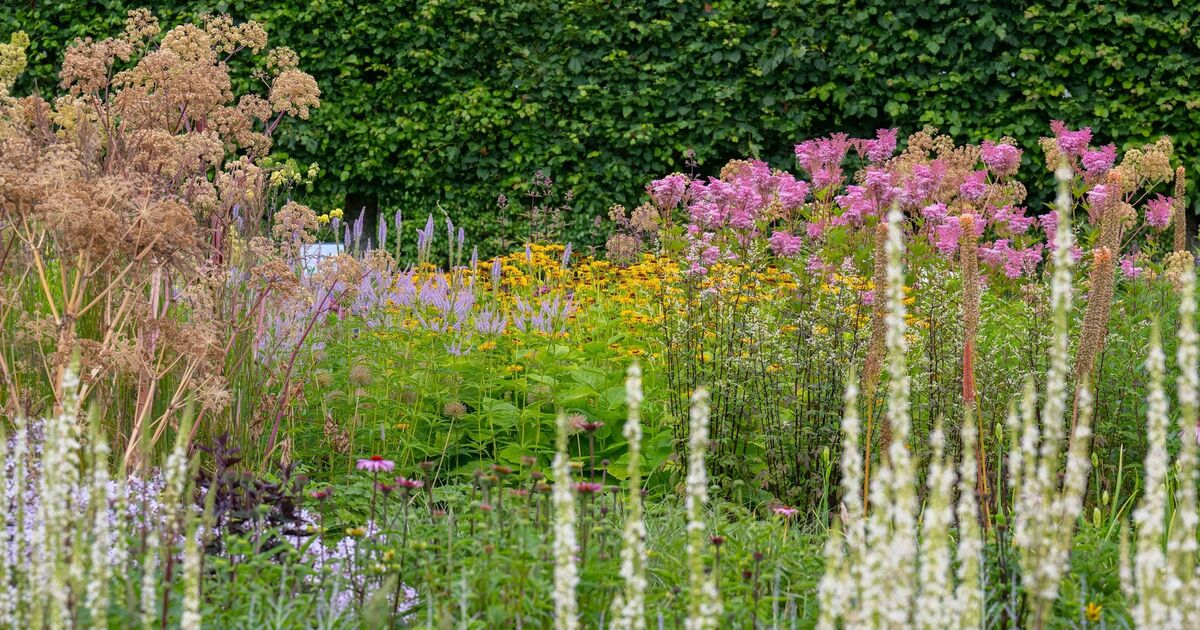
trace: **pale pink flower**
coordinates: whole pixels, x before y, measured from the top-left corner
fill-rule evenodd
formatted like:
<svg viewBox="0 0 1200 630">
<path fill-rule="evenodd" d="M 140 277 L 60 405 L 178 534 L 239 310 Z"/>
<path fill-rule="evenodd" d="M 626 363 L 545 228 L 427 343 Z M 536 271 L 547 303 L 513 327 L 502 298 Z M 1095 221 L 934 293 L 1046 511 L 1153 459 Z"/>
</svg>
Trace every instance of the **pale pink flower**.
<svg viewBox="0 0 1200 630">
<path fill-rule="evenodd" d="M 373 455 L 365 459 L 358 459 L 356 467 L 359 470 L 375 473 L 384 472 L 391 472 L 395 465 L 393 461 L 385 459 L 381 456 L 377 455 Z"/>
</svg>

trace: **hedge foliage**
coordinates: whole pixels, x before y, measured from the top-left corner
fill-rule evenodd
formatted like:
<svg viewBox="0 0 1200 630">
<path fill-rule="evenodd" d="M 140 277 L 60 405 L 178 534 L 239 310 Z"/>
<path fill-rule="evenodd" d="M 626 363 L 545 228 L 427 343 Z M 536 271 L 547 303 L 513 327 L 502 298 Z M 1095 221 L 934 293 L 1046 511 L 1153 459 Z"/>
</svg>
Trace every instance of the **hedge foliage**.
<svg viewBox="0 0 1200 630">
<path fill-rule="evenodd" d="M 791 168 L 794 142 L 833 131 L 868 134 L 878 127 L 897 126 L 907 133 L 931 123 L 965 141 L 1012 135 L 1027 149 L 1025 177 L 1040 169 L 1036 140 L 1052 117 L 1095 128 L 1098 139 L 1133 145 L 1163 133 L 1173 135 L 1184 165 L 1195 173 L 1200 144 L 1199 5 L 1159 0 L 1101 3 L 1062 0 L 1028 3 L 1023 11 L 1006 1 L 916 0 L 742 0 L 725 2 L 689 0 L 312 0 L 307 2 L 102 0 L 9 0 L 0 7 L 0 34 L 24 28 L 35 42 L 26 84 L 52 85 L 63 46 L 76 36 L 117 34 L 127 8 L 149 6 L 169 24 L 207 10 L 264 22 L 274 44 L 293 47 L 323 88 L 323 104 L 307 124 L 292 126 L 280 147 L 301 161 L 318 161 L 328 170 L 320 187 L 335 205 L 343 193 L 404 209 L 409 217 L 445 209 L 478 241 L 522 236 L 521 193 L 537 169 L 556 179 L 558 193 L 573 188 L 568 239 L 585 240 L 590 221 L 613 203 L 637 204 L 647 179 L 684 168 L 684 151 L 694 149 L 701 172 L 712 172 L 730 158 L 751 155 Z M 500 192 L 514 200 L 507 212 L 498 212 L 495 201 Z"/>
</svg>

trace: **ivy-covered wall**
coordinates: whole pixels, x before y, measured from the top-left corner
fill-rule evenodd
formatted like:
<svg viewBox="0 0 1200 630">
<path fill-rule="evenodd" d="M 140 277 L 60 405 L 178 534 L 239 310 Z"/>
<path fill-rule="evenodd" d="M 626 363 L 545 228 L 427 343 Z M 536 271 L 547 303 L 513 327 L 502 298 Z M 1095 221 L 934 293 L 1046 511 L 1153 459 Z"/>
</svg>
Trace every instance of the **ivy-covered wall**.
<svg viewBox="0 0 1200 630">
<path fill-rule="evenodd" d="M 714 172 L 728 158 L 750 155 L 790 168 L 794 142 L 837 130 L 866 135 L 878 127 L 897 126 L 907 133 L 931 123 L 967 142 L 1012 135 L 1026 148 L 1025 181 L 1050 180 L 1041 170 L 1036 142 L 1052 117 L 1095 128 L 1097 139 L 1132 145 L 1164 133 L 1173 136 L 1183 164 L 1195 172 L 1200 149 L 1200 5 L 1160 0 L 1030 2 L 1023 11 L 1007 0 L 964 2 L 956 0 L 739 0 L 726 2 L 693 0 L 307 0 L 303 2 L 220 1 L 6 0 L 0 4 L 0 35 L 22 28 L 34 39 L 30 69 L 19 89 L 53 85 L 62 49 L 74 36 L 118 34 L 126 9 L 148 5 L 169 25 L 206 10 L 264 22 L 274 45 L 292 46 L 323 89 L 323 104 L 308 123 L 290 126 L 279 147 L 301 161 L 318 161 L 325 169 L 321 204 L 378 203 L 413 216 L 444 210 L 465 226 L 474 241 L 496 246 L 502 237 L 521 238 L 527 183 L 539 169 L 555 180 L 559 195 L 572 188 L 567 239 L 585 240 L 592 220 L 614 203 L 638 203 L 647 179 L 685 168 L 685 151 L 693 149 L 701 172 Z M 504 212 L 495 205 L 501 192 L 512 201 Z"/>
</svg>

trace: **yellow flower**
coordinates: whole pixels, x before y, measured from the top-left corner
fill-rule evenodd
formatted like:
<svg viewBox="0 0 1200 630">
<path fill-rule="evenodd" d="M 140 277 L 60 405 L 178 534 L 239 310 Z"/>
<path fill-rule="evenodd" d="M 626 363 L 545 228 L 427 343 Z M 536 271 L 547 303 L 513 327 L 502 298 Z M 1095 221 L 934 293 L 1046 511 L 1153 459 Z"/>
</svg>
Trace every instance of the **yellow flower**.
<svg viewBox="0 0 1200 630">
<path fill-rule="evenodd" d="M 394 428 L 400 430 L 406 430 L 410 428 L 410 425 L 407 423 L 399 422 L 394 425 Z"/>
<path fill-rule="evenodd" d="M 479 350 L 484 351 L 492 350 L 496 347 L 496 343 L 493 339 L 483 343 L 479 345 Z"/>
<path fill-rule="evenodd" d="M 341 219 L 344 215 L 342 208 L 336 208 L 329 212 L 329 216 L 332 218 L 336 218 Z"/>
<path fill-rule="evenodd" d="M 1100 620 L 1103 606 L 1095 603 L 1096 602 L 1089 602 L 1085 609 L 1085 615 L 1090 622 L 1095 623 Z"/>
<path fill-rule="evenodd" d="M 514 373 L 520 372 L 524 370 L 523 366 L 514 364 L 507 366 L 507 371 Z"/>
</svg>

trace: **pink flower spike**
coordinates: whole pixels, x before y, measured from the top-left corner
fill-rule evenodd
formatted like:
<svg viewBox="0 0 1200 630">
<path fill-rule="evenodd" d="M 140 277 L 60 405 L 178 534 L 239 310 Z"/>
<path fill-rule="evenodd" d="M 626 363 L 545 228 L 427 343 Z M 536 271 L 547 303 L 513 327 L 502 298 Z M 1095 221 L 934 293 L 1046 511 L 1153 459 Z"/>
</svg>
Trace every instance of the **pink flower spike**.
<svg viewBox="0 0 1200 630">
<path fill-rule="evenodd" d="M 395 465 L 393 461 L 384 459 L 381 455 L 373 455 L 365 459 L 358 459 L 356 467 L 358 470 L 375 473 L 384 472 L 391 472 Z"/>
</svg>

